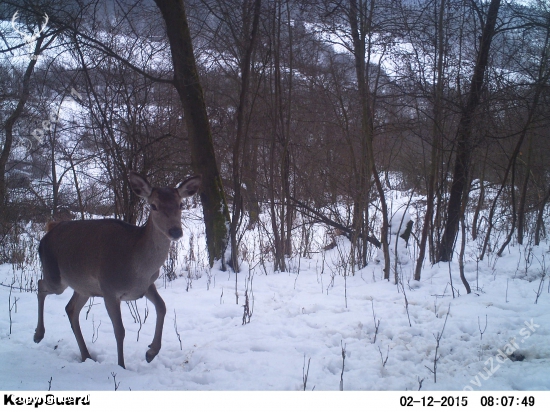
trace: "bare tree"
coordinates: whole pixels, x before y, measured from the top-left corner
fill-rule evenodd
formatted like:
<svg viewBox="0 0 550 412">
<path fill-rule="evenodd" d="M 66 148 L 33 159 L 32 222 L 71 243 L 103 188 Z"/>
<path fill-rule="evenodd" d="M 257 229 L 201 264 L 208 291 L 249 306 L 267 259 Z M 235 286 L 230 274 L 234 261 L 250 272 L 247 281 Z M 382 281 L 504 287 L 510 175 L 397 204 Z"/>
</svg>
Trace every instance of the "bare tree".
<svg viewBox="0 0 550 412">
<path fill-rule="evenodd" d="M 229 211 L 225 198 L 223 186 L 216 159 L 206 107 L 195 60 L 192 41 L 183 0 L 174 1 L 160 0 L 155 0 L 166 24 L 166 29 L 172 55 L 174 70 L 174 84 L 182 102 L 189 134 L 192 160 L 195 171 L 201 174 L 203 183 L 200 194 L 205 222 L 207 243 L 211 267 L 215 260 L 220 260 L 223 269 L 225 269 L 225 260 L 224 255 L 228 241 L 228 227 L 230 223 Z"/>
<path fill-rule="evenodd" d="M 491 44 L 494 36 L 496 23 L 501 0 L 491 0 L 487 13 L 486 20 L 479 10 L 479 18 L 483 27 L 477 59 L 472 76 L 466 104 L 462 111 L 457 131 L 456 150 L 452 185 L 451 186 L 444 232 L 438 252 L 438 261 L 448 261 L 452 259 L 455 239 L 460 217 L 461 208 L 464 209 L 463 202 L 463 194 L 468 184 L 469 175 L 470 157 L 473 146 L 471 139 L 472 129 L 476 111 L 481 101 L 481 97 Z M 464 197 L 466 203 L 469 197 Z M 477 7 L 474 1 L 472 6 Z"/>
</svg>

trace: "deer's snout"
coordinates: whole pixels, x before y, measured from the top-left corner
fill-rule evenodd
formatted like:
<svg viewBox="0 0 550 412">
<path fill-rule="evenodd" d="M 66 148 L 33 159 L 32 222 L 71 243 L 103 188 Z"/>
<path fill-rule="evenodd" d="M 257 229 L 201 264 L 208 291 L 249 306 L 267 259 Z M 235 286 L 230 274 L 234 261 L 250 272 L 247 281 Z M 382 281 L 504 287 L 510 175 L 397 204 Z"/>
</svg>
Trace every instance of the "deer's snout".
<svg viewBox="0 0 550 412">
<path fill-rule="evenodd" d="M 182 237 L 183 233 L 181 228 L 175 227 L 171 227 L 168 232 L 171 237 L 175 240 L 176 240 Z"/>
</svg>

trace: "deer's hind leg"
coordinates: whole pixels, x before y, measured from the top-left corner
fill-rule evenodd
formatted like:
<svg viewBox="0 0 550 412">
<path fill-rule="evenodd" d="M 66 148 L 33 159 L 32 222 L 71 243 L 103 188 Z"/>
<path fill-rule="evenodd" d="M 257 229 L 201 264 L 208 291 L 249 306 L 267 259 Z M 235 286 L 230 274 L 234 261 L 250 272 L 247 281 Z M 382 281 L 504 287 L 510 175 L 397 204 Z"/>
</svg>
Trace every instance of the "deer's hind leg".
<svg viewBox="0 0 550 412">
<path fill-rule="evenodd" d="M 52 268 L 48 268 L 48 264 L 43 261 L 43 279 L 38 280 L 38 292 L 37 296 L 38 300 L 38 321 L 33 340 L 38 344 L 43 338 L 45 333 L 44 320 L 44 304 L 46 296 L 50 294 L 61 294 L 67 288 L 61 281 L 59 274 L 59 270 L 56 265 Z"/>
<path fill-rule="evenodd" d="M 42 279 L 38 281 L 38 295 L 37 293 L 38 301 L 38 321 L 37 325 L 33 339 L 35 343 L 39 343 L 43 339 L 45 332 L 44 321 L 43 317 L 44 307 L 44 302 L 46 297 L 49 293 L 44 286 L 44 282 Z"/>
<path fill-rule="evenodd" d="M 72 297 L 68 303 L 65 309 L 67 314 L 74 334 L 81 353 L 83 363 L 87 359 L 92 359 L 89 353 L 84 340 L 81 330 L 79 322 L 79 315 L 82 309 L 86 303 L 89 297 L 82 295 L 75 291 Z"/>
</svg>

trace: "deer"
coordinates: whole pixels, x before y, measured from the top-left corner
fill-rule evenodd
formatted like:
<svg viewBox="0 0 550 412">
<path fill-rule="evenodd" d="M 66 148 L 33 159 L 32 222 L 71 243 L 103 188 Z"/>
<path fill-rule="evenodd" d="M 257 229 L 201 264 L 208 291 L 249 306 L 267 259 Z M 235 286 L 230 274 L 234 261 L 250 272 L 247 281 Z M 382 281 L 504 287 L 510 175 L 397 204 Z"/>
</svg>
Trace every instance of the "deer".
<svg viewBox="0 0 550 412">
<path fill-rule="evenodd" d="M 201 176 L 193 176 L 186 179 L 175 188 L 167 187 L 152 187 L 145 177 L 133 171 L 129 173 L 130 186 L 134 193 L 149 204 L 149 215 L 145 225 L 137 226 L 115 219 L 107 219 L 49 222 L 46 233 L 39 243 L 39 255 L 42 267 L 42 277 L 38 282 L 38 322 L 34 336 L 34 342 L 39 343 L 45 335 L 44 318 L 44 303 L 47 295 L 63 293 L 68 286 L 73 290 L 73 294 L 65 309 L 80 351 L 82 362 L 92 358 L 87 348 L 80 328 L 79 314 L 90 297 L 103 297 L 107 312 L 112 322 L 117 345 L 118 365 L 125 369 L 123 346 L 125 332 L 120 309 L 121 301 L 132 301 L 145 297 L 154 305 L 156 313 L 156 324 L 153 340 L 146 353 L 146 361 L 151 362 L 160 351 L 166 306 L 154 283 L 159 276 L 159 269 L 165 261 L 172 241 L 176 241 L 183 236 L 181 216 L 182 200 L 198 192 L 201 184 Z"/>
</svg>

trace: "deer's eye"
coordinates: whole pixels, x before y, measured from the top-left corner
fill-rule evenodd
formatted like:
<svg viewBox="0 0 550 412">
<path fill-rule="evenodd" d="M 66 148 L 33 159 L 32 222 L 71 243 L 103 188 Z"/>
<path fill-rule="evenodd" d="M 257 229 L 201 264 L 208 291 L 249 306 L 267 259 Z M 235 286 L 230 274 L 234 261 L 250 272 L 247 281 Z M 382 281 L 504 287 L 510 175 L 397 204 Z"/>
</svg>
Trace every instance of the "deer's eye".
<svg viewBox="0 0 550 412">
<path fill-rule="evenodd" d="M 151 204 L 150 206 L 152 210 L 157 211 L 158 209 L 156 205 L 155 204 Z"/>
</svg>

